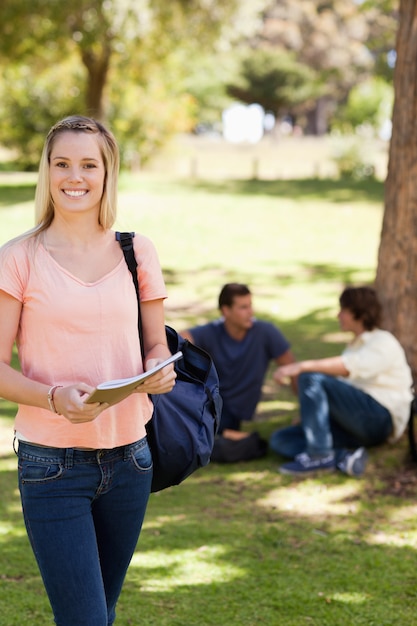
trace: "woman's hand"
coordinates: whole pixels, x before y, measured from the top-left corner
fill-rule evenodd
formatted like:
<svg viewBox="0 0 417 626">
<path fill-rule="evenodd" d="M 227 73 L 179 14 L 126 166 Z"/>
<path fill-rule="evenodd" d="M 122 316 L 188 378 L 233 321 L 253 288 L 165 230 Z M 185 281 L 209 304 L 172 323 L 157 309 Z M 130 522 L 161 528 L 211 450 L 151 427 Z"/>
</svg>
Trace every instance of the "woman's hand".
<svg viewBox="0 0 417 626">
<path fill-rule="evenodd" d="M 54 397 L 54 402 L 57 412 L 62 415 L 72 423 L 77 424 L 94 421 L 109 405 L 106 403 L 85 403 L 86 398 L 94 391 L 94 388 L 84 383 L 63 387 L 59 387 L 55 390 Z"/>
<path fill-rule="evenodd" d="M 161 394 L 166 393 L 172 390 L 175 384 L 176 374 L 173 364 L 169 364 L 162 369 L 151 376 L 143 383 L 136 388 L 136 392 L 151 394 Z M 164 360 L 159 358 L 151 358 L 146 363 L 146 369 L 147 371 L 153 368 Z"/>
</svg>

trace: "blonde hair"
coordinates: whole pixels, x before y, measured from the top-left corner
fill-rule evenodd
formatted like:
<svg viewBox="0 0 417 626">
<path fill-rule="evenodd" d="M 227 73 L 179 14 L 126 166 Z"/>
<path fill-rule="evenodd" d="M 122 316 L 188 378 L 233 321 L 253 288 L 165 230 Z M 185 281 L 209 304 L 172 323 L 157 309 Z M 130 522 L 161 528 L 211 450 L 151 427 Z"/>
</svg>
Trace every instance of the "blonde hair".
<svg viewBox="0 0 417 626">
<path fill-rule="evenodd" d="M 51 152 L 57 137 L 64 132 L 72 132 L 94 134 L 97 140 L 105 168 L 104 188 L 99 211 L 98 222 L 105 229 L 111 228 L 115 221 L 117 210 L 117 190 L 119 167 L 119 151 L 117 143 L 111 132 L 95 119 L 73 114 L 56 123 L 50 130 L 46 138 L 40 162 L 38 180 L 35 197 L 35 213 L 36 225 L 31 234 L 38 235 L 49 227 L 54 217 L 54 204 L 50 192 L 50 176 L 49 169 Z"/>
</svg>

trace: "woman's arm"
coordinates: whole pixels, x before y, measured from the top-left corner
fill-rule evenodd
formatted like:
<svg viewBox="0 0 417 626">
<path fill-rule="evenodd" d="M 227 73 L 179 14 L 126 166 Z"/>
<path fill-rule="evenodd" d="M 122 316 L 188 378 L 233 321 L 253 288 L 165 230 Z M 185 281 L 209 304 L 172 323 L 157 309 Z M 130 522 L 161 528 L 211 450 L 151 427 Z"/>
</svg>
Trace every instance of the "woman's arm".
<svg viewBox="0 0 417 626">
<path fill-rule="evenodd" d="M 49 409 L 49 407 L 47 395 L 50 387 L 27 378 L 10 366 L 13 348 L 17 333 L 22 309 L 22 304 L 16 299 L 3 291 L 0 290 L 0 396 L 5 399 L 17 403 L 26 404 L 42 408 Z"/>
<path fill-rule="evenodd" d="M 152 368 L 156 365 L 171 355 L 170 351 L 168 347 L 166 338 L 164 308 L 162 299 L 141 302 L 141 311 L 143 342 L 143 346 L 145 358 L 144 367 L 146 371 Z M 138 389 L 139 392 L 152 393 L 152 394 L 165 393 L 171 390 L 175 383 L 176 376 L 173 364 L 165 367 L 159 372 L 152 376 L 143 384 Z"/>
<path fill-rule="evenodd" d="M 19 404 L 28 405 L 44 409 L 51 410 L 48 399 L 48 393 L 51 388 L 52 384 L 45 384 L 28 378 L 10 366 L 13 348 L 16 337 L 23 305 L 15 298 L 0 290 L 0 397 Z M 84 383 L 77 384 L 56 389 L 54 397 L 54 403 L 57 411 L 73 423 L 81 423 L 93 420 L 108 406 L 96 404 L 86 405 L 83 400 L 94 390 L 91 386 Z"/>
</svg>

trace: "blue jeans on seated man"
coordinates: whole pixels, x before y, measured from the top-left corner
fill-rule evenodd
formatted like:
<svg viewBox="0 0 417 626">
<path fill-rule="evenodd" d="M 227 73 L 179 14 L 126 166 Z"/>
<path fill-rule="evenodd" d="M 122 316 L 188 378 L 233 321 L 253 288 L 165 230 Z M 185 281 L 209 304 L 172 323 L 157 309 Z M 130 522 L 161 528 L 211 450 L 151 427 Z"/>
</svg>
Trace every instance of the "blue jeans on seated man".
<svg viewBox="0 0 417 626">
<path fill-rule="evenodd" d="M 372 397 L 343 379 L 319 373 L 301 373 L 298 380 L 301 423 L 278 430 L 273 433 L 270 440 L 270 446 L 273 451 L 282 456 L 293 458 L 300 454 L 305 453 L 312 457 L 327 457 L 334 452 L 336 465 L 346 450 L 364 446 L 368 447 L 381 444 L 387 440 L 393 430 L 392 419 L 389 411 Z"/>
</svg>

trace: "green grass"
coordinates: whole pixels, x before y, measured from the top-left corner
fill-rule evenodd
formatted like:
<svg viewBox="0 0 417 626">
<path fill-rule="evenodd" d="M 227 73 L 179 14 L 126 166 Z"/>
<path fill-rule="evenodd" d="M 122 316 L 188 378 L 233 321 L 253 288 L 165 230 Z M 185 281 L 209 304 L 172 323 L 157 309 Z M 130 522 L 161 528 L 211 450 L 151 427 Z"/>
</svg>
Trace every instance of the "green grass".
<svg viewBox="0 0 417 626">
<path fill-rule="evenodd" d="M 333 473 L 300 480 L 277 474 L 278 459 L 271 454 L 260 461 L 222 466 L 213 464 L 195 474 L 180 486 L 152 496 L 142 534 L 120 601 L 117 623 L 121 626 L 409 626 L 415 623 L 416 478 L 408 456 L 405 437 L 397 446 L 371 450 L 369 469 L 361 481 Z M 257 316 L 276 322 L 291 339 L 295 353 L 300 358 L 338 353 L 347 338 L 338 331 L 335 317 L 339 292 L 346 282 L 371 282 L 374 276 L 382 214 L 383 194 L 382 182 L 356 183 L 332 180 L 191 182 L 122 176 L 118 228 L 141 231 L 153 239 L 159 251 L 169 290 L 166 312 L 167 321 L 179 329 L 217 316 L 216 299 L 220 285 L 229 280 L 247 281 L 252 286 Z M 0 623 L 9 626 L 53 624 L 51 615 L 23 525 L 16 483 L 16 463 L 11 444 L 14 404 L 0 403 L 0 548 L 1 552 Z M 0 186 L 0 241 L 5 241 L 32 224 L 33 186 Z M 256 421 L 247 425 L 267 438 L 276 427 L 289 423 L 297 413 L 297 404 L 287 389 L 278 390 L 268 377 Z"/>
</svg>

